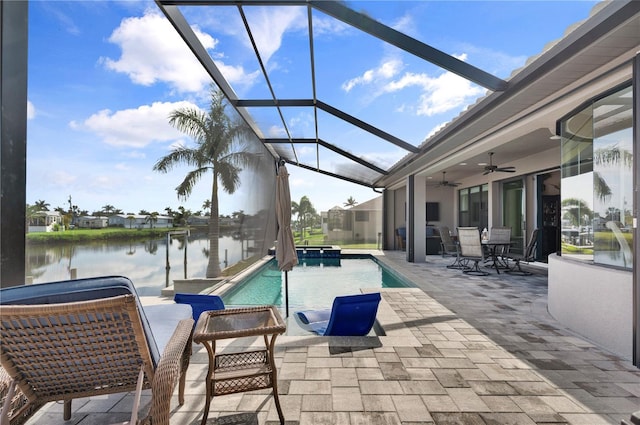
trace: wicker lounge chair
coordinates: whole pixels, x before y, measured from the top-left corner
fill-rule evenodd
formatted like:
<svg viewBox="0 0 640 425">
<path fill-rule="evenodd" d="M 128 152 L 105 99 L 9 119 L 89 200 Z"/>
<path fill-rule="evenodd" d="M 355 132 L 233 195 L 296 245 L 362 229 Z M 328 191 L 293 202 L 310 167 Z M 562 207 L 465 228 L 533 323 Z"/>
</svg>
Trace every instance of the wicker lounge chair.
<svg viewBox="0 0 640 425">
<path fill-rule="evenodd" d="M 2 368 L 0 389 L 3 406 L 1 421 L 3 425 L 15 425 L 23 423 L 45 403 L 52 401 L 65 401 L 65 419 L 71 418 L 70 401 L 75 398 L 132 391 L 137 391 L 130 423 L 137 423 L 139 396 L 143 388 L 151 388 L 152 397 L 148 413 L 141 423 L 169 425 L 170 403 L 175 386 L 179 384 L 179 403 L 184 404 L 184 377 L 189 361 L 193 323 L 190 306 L 175 304 L 163 304 L 143 309 L 129 279 L 118 277 L 107 277 L 7 288 L 0 291 L 1 306 L 0 311 L 0 361 Z"/>
</svg>

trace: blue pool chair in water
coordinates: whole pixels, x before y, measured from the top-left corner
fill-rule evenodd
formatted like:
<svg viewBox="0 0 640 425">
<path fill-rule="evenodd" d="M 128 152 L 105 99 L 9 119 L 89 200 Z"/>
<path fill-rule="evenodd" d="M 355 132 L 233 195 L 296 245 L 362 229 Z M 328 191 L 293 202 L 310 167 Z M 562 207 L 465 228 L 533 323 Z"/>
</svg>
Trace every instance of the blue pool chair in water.
<svg viewBox="0 0 640 425">
<path fill-rule="evenodd" d="M 205 311 L 226 309 L 222 298 L 216 295 L 215 295 L 184 293 L 176 293 L 174 296 L 174 302 L 181 304 L 187 304 L 191 305 L 193 314 L 193 319 L 196 323 L 201 313 Z"/>
<path fill-rule="evenodd" d="M 345 296 L 341 296 L 334 298 L 332 309 L 320 310 L 308 310 L 295 312 L 294 316 L 299 325 L 304 329 L 322 336 L 363 336 L 369 333 L 375 321 L 378 307 L 381 297 L 380 293 L 368 293 Z"/>
</svg>

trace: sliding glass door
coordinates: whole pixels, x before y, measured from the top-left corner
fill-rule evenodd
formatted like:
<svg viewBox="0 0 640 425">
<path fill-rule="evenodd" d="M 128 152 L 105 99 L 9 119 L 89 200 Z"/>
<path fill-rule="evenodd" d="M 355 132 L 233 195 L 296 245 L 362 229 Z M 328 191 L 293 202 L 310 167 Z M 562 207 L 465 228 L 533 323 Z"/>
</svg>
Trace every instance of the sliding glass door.
<svg viewBox="0 0 640 425">
<path fill-rule="evenodd" d="M 511 228 L 511 240 L 512 244 L 510 251 L 515 253 L 522 254 L 525 243 L 526 224 L 525 219 L 525 196 L 524 181 L 521 179 L 502 183 L 502 197 L 503 225 Z"/>
</svg>

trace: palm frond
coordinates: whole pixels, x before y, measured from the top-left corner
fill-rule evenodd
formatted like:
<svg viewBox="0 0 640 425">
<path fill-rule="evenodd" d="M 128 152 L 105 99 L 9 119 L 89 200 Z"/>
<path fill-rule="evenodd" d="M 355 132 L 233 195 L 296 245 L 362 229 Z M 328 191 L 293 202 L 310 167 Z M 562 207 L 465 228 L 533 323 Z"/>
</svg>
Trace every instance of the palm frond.
<svg viewBox="0 0 640 425">
<path fill-rule="evenodd" d="M 240 175 L 241 169 L 228 162 L 218 162 L 217 167 L 219 179 L 223 188 L 227 193 L 232 194 L 236 191 L 240 184 Z"/>
<path fill-rule="evenodd" d="M 188 172 L 184 179 L 180 185 L 176 187 L 176 191 L 180 200 L 186 200 L 191 193 L 195 185 L 200 179 L 203 175 L 210 171 L 210 167 L 204 167 Z"/>
<path fill-rule="evenodd" d="M 169 117 L 169 124 L 194 139 L 197 143 L 201 143 L 206 140 L 207 130 L 206 124 L 207 122 L 207 117 L 205 113 L 194 108 L 183 108 L 172 111 Z"/>
<path fill-rule="evenodd" d="M 598 149 L 594 151 L 594 162 L 599 165 L 614 165 L 621 164 L 628 168 L 632 167 L 633 161 L 633 153 L 626 149 L 620 148 L 617 144 L 612 146 Z"/>
<path fill-rule="evenodd" d="M 199 154 L 197 150 L 189 148 L 183 146 L 179 146 L 173 150 L 168 154 L 157 161 L 152 170 L 165 173 L 173 169 L 175 165 L 185 164 L 193 166 L 198 166 L 200 162 L 199 158 Z"/>
<path fill-rule="evenodd" d="M 611 189 L 600 173 L 594 172 L 593 178 L 594 182 L 594 191 L 597 196 L 599 200 L 604 201 L 611 197 L 612 193 Z"/>
</svg>

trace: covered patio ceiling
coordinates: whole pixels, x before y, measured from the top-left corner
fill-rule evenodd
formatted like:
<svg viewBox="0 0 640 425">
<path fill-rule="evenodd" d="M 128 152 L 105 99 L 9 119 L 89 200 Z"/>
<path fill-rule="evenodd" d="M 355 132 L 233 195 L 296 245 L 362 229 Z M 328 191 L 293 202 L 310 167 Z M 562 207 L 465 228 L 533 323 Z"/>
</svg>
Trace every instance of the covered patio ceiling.
<svg viewBox="0 0 640 425">
<path fill-rule="evenodd" d="M 531 122 L 532 108 L 545 102 L 549 105 L 576 90 L 579 79 L 638 47 L 637 31 L 640 26 L 640 2 L 626 1 L 605 2 L 595 7 L 587 21 L 568 30 L 562 40 L 556 41 L 505 80 L 382 23 L 385 16 L 376 16 L 376 2 L 358 2 L 367 12 L 357 12 L 339 0 L 155 0 L 159 7 L 239 114 L 274 156 L 303 168 L 373 188 L 388 187 L 400 183 L 407 174 L 422 173 L 436 179 L 446 169 L 448 181 L 482 174 L 483 168 L 476 165 L 487 161 L 489 151 L 496 151 L 496 160 L 501 164 L 559 145 L 553 138 L 555 122 L 568 109 L 548 108 L 549 113 Z M 434 134 L 429 134 L 418 114 L 394 114 L 382 97 L 375 94 L 358 99 L 350 90 L 372 75 L 365 73 L 352 80 L 342 70 L 345 64 L 336 63 L 334 51 L 347 49 L 373 52 L 382 48 L 405 63 L 412 64 L 414 72 L 449 72 L 477 91 L 476 102 Z M 293 21 L 297 37 L 282 37 L 264 26 Z M 240 59 L 221 55 L 212 47 L 229 33 L 244 47 L 228 45 L 224 55 L 240 55 Z M 513 127 L 510 135 L 498 136 L 507 125 Z M 374 112 L 386 111 L 388 119 L 380 120 Z M 398 9 L 411 2 L 396 2 Z M 349 37 L 336 37 L 345 32 Z M 461 160 L 474 166 L 461 165 Z"/>
</svg>

